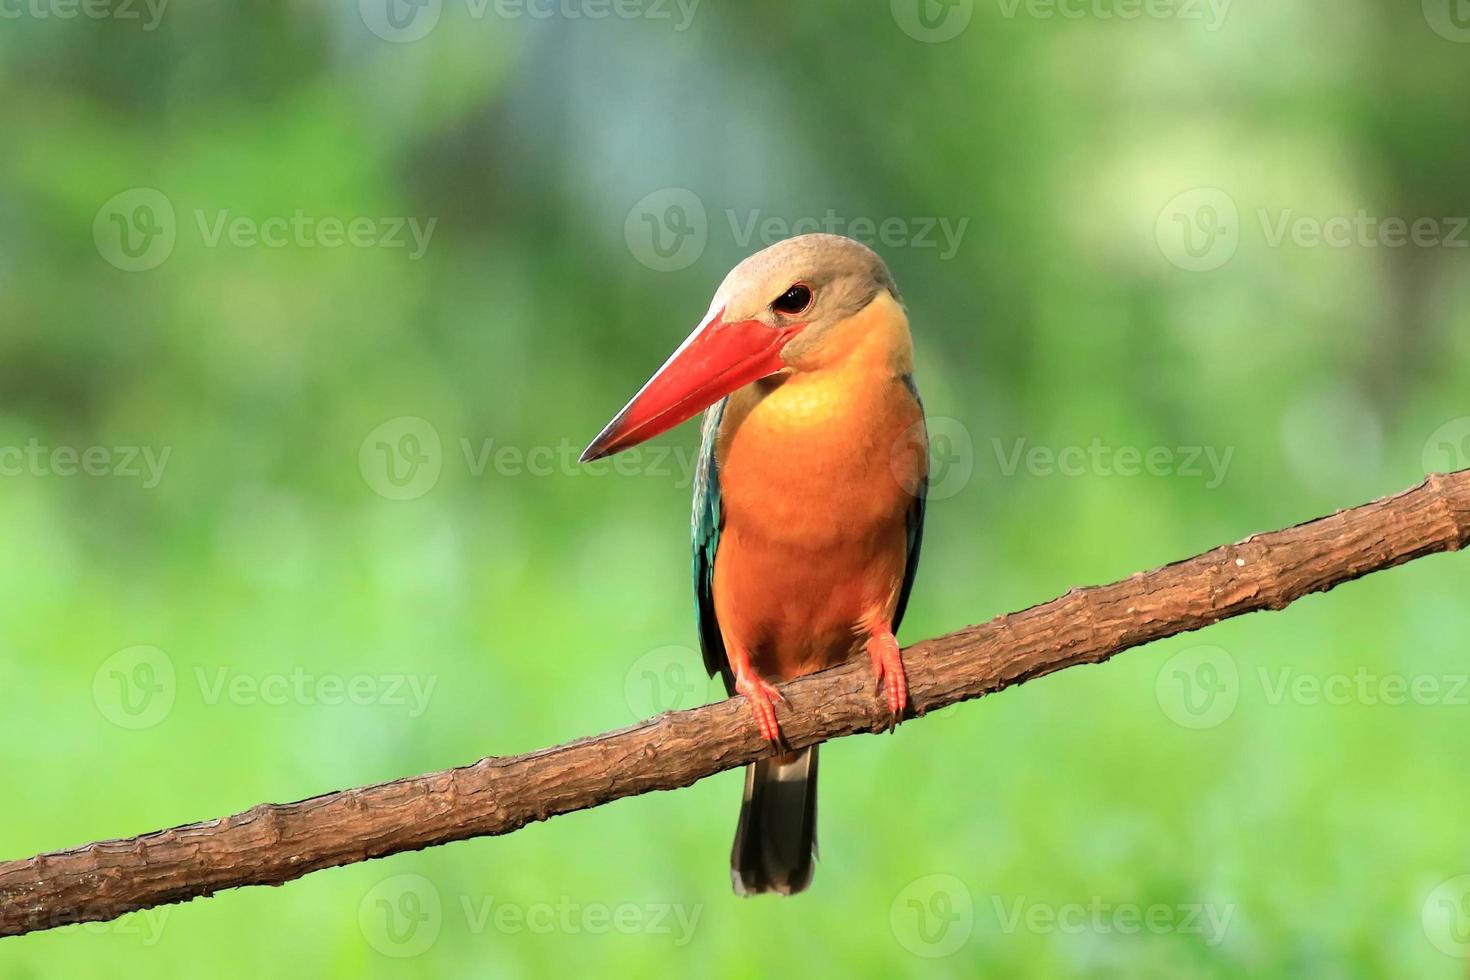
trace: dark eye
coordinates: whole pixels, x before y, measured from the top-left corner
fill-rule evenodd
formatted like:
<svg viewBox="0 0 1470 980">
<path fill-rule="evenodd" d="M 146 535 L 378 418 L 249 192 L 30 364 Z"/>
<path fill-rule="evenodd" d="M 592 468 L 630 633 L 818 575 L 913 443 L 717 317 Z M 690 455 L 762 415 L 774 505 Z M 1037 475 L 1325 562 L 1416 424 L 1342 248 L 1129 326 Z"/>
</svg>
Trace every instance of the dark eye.
<svg viewBox="0 0 1470 980">
<path fill-rule="evenodd" d="M 813 298 L 812 289 L 803 283 L 795 283 L 771 304 L 771 308 L 778 313 L 789 315 L 797 315 L 805 312 L 811 305 Z"/>
</svg>

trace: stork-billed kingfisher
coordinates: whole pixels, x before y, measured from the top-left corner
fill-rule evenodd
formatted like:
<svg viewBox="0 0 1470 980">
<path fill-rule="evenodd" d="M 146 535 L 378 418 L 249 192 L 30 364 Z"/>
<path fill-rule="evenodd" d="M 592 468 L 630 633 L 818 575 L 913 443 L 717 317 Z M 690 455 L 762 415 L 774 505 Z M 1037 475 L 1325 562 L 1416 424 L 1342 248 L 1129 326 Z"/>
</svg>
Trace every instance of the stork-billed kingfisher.
<svg viewBox="0 0 1470 980">
<path fill-rule="evenodd" d="M 842 663 L 864 648 L 895 722 L 908 703 L 905 673 L 896 635 L 915 578 L 924 516 L 928 448 L 923 411 L 912 376 L 912 344 L 906 315 L 888 268 L 870 248 L 846 237 L 815 233 L 781 241 L 741 261 L 722 282 L 702 322 L 584 451 L 583 462 L 630 448 L 705 410 L 693 505 L 693 577 L 696 617 L 706 668 L 722 674 L 728 692 L 746 697 L 762 736 L 783 749 L 773 701 L 784 700 L 774 684 Z M 732 882 L 738 895 L 800 892 L 811 880 L 815 847 L 817 746 L 760 759 L 747 767 L 743 804 L 732 853 Z"/>
</svg>

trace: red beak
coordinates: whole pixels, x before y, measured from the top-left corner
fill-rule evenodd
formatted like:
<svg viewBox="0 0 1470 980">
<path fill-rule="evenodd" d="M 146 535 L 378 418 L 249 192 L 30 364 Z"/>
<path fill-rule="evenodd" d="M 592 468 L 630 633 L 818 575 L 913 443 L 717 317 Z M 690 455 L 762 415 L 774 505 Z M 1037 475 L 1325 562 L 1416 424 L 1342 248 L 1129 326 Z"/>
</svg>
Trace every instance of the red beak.
<svg viewBox="0 0 1470 980">
<path fill-rule="evenodd" d="M 737 389 L 782 369 L 781 348 L 806 324 L 793 324 L 778 330 L 758 320 L 725 322 L 722 310 L 710 315 L 687 339 L 582 453 L 581 462 L 596 460 L 631 447 L 664 432 L 700 412 Z"/>
</svg>

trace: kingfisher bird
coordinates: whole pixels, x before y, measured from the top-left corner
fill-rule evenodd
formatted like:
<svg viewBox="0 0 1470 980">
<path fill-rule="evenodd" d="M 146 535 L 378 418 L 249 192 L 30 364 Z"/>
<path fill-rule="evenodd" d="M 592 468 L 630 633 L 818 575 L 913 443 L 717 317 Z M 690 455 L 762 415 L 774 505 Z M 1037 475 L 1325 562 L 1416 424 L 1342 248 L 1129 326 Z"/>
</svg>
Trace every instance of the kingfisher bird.
<svg viewBox="0 0 1470 980">
<path fill-rule="evenodd" d="M 903 660 L 895 637 L 911 592 L 919 558 L 927 489 L 928 445 L 923 410 L 912 375 L 913 353 L 907 315 L 883 259 L 861 242 L 832 234 L 808 234 L 780 241 L 740 262 L 721 283 L 703 320 L 583 452 L 584 463 L 635 446 L 704 411 L 692 514 L 693 580 L 697 626 L 706 669 L 722 675 L 728 694 L 744 696 L 774 754 L 747 766 L 743 801 L 731 857 L 732 881 L 736 894 L 795 894 L 811 881 L 815 856 L 817 745 L 791 751 L 782 738 L 774 703 L 784 700 L 775 684 L 840 664 L 865 649 L 894 724 L 902 717 L 908 698 Z"/>
</svg>

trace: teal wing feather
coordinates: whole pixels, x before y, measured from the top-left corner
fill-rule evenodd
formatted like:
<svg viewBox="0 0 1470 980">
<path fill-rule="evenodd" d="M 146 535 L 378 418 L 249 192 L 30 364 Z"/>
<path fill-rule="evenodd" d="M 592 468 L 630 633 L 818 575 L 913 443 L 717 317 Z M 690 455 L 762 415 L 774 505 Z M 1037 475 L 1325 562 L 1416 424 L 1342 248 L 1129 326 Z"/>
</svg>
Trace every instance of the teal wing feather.
<svg viewBox="0 0 1470 980">
<path fill-rule="evenodd" d="M 723 521 L 721 506 L 718 467 L 715 450 L 720 424 L 727 400 L 721 400 L 705 412 L 702 428 L 702 440 L 694 478 L 692 525 L 692 574 L 696 605 L 696 620 L 705 666 L 711 676 L 718 672 L 722 675 L 728 693 L 734 693 L 734 681 L 714 608 L 713 589 L 714 562 Z"/>
<path fill-rule="evenodd" d="M 907 516 L 907 552 L 905 573 L 892 623 L 892 631 L 897 634 L 907 606 L 918 568 L 922 541 L 928 483 L 927 432 L 925 427 L 926 458 L 921 478 Z M 902 380 L 919 406 L 921 427 L 925 426 L 923 407 L 916 385 L 911 375 L 905 375 Z"/>
</svg>

